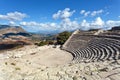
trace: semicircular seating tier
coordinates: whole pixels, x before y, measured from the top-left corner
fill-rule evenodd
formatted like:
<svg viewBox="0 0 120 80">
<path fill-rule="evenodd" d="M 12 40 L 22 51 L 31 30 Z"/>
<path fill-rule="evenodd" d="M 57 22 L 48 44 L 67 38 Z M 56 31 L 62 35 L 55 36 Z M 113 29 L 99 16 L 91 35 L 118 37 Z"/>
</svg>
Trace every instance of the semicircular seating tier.
<svg viewBox="0 0 120 80">
<path fill-rule="evenodd" d="M 120 31 L 93 31 L 82 31 L 76 30 L 78 31 L 75 31 L 65 43 L 62 48 L 63 49 L 69 52 L 73 55 L 73 59 L 75 62 L 79 62 L 86 61 L 86 62 L 97 61 L 112 60 L 116 60 L 120 59 Z"/>
</svg>

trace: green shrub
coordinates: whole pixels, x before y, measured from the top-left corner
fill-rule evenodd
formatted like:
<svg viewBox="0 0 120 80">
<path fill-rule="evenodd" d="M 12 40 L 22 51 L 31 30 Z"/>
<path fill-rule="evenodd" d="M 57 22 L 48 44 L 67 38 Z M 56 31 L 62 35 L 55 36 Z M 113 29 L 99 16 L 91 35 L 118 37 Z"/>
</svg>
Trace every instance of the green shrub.
<svg viewBox="0 0 120 80">
<path fill-rule="evenodd" d="M 34 43 L 34 45 L 40 46 L 49 45 L 53 45 L 54 43 L 55 42 L 51 40 L 47 40 L 45 41 L 41 41 L 38 43 Z"/>
<path fill-rule="evenodd" d="M 34 43 L 34 45 L 38 45 L 40 43 Z"/>
<path fill-rule="evenodd" d="M 70 36 L 71 34 L 71 32 L 65 31 L 61 33 L 59 33 L 59 35 L 57 37 L 57 44 L 62 45 L 63 45 Z"/>
<path fill-rule="evenodd" d="M 6 65 L 9 63 L 5 62 L 5 66 Z"/>
<path fill-rule="evenodd" d="M 46 42 L 48 42 L 48 45 L 53 45 L 54 43 L 54 41 L 50 40 Z"/>
<path fill-rule="evenodd" d="M 22 70 L 18 67 L 16 67 L 15 70 Z"/>
<path fill-rule="evenodd" d="M 17 64 L 14 63 L 12 63 L 10 64 L 15 66 Z"/>
<path fill-rule="evenodd" d="M 44 41 L 42 41 L 36 45 L 41 46 L 43 46 L 48 44 L 48 42 Z"/>
</svg>

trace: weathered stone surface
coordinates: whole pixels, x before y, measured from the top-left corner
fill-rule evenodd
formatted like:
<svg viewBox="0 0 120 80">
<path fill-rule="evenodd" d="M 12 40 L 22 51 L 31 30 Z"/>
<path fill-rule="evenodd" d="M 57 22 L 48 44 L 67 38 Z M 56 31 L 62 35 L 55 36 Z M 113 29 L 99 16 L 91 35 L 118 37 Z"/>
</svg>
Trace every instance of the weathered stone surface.
<svg viewBox="0 0 120 80">
<path fill-rule="evenodd" d="M 111 60 L 119 60 L 120 58 L 120 54 L 119 56 L 120 52 L 120 30 L 114 31 L 115 30 L 111 31 L 97 30 L 93 31 L 95 30 L 87 31 L 82 31 L 76 30 L 78 31 L 75 31 L 65 43 L 62 48 L 62 49 L 67 51 L 71 53 L 73 56 L 74 62 L 78 63 L 85 62 L 93 62 Z"/>
</svg>

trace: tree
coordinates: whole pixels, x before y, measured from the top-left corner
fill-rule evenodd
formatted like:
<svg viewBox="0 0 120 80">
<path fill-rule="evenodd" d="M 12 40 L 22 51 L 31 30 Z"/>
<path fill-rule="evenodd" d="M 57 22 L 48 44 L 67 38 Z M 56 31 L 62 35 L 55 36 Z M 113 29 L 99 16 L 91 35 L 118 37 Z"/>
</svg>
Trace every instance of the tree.
<svg viewBox="0 0 120 80">
<path fill-rule="evenodd" d="M 58 34 L 57 39 L 57 44 L 62 45 L 63 45 L 70 36 L 71 34 L 71 32 L 65 31 L 63 32 Z"/>
</svg>

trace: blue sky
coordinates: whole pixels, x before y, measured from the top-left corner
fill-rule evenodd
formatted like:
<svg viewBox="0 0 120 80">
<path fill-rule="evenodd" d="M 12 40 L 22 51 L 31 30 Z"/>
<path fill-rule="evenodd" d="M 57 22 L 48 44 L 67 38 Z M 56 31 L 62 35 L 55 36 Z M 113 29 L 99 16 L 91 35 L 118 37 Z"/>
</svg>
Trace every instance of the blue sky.
<svg viewBox="0 0 120 80">
<path fill-rule="evenodd" d="M 120 0 L 0 0 L 0 24 L 21 25 L 19 26 L 21 26 L 25 29 L 30 32 L 47 32 L 60 31 L 71 30 L 80 29 L 87 30 L 92 28 L 96 28 L 109 29 L 114 26 L 116 26 L 120 25 Z"/>
</svg>

